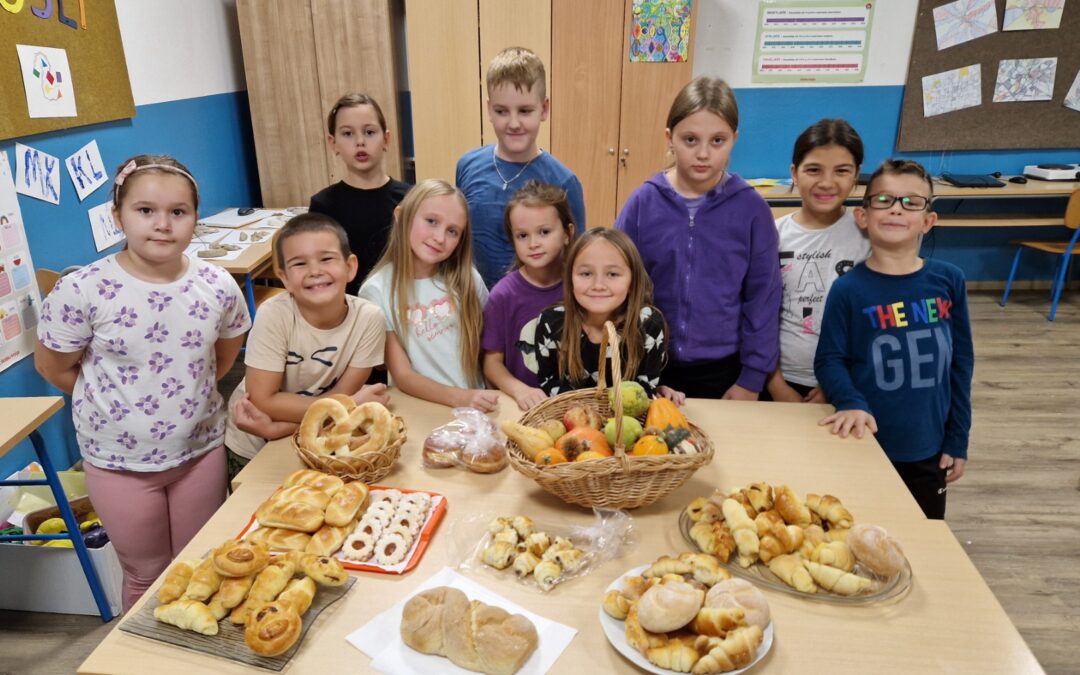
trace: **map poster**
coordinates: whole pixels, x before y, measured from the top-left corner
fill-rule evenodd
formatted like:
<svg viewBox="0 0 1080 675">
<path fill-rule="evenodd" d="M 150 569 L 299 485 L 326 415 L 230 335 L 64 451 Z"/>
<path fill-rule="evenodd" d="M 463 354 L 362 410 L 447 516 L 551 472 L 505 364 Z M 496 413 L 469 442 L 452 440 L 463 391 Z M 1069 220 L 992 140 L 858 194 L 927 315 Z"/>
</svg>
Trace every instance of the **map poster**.
<svg viewBox="0 0 1080 675">
<path fill-rule="evenodd" d="M 874 3 L 867 0 L 825 0 L 808 2 L 804 0 L 762 0 L 759 11 L 752 80 L 756 83 L 858 83 L 864 80 L 868 54 Z"/>
<path fill-rule="evenodd" d="M 7 152 L 0 150 L 0 371 L 5 370 L 23 358 L 32 354 L 37 341 L 36 328 L 40 303 L 40 296 L 35 277 Z"/>
</svg>

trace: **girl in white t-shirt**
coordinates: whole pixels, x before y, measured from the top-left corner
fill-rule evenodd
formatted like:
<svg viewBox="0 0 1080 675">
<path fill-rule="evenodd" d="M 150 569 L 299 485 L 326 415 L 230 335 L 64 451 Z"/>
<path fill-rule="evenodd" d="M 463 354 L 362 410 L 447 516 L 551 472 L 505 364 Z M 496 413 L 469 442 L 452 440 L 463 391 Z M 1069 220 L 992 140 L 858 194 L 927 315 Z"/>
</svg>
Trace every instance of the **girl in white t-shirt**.
<svg viewBox="0 0 1080 675">
<path fill-rule="evenodd" d="M 791 170 L 793 186 L 798 189 L 803 204 L 798 210 L 777 220 L 781 272 L 783 287 L 780 322 L 780 358 L 778 367 L 767 382 L 767 397 L 777 401 L 822 403 L 827 401 L 814 376 L 814 362 L 826 297 L 833 282 L 870 254 L 870 245 L 865 233 L 856 226 L 852 213 L 843 205 L 856 184 L 864 153 L 861 138 L 847 122 L 841 119 L 823 119 L 806 129 L 795 142 Z"/>
<path fill-rule="evenodd" d="M 226 414 L 216 383 L 232 367 L 251 322 L 239 287 L 226 271 L 204 260 L 184 255 L 197 223 L 198 190 L 194 178 L 184 166 L 168 156 L 139 155 L 118 169 L 113 192 L 113 217 L 126 236 L 126 248 L 63 277 L 43 303 L 35 357 L 36 368 L 47 381 L 72 396 L 72 416 L 85 467 L 87 492 L 115 547 L 124 571 L 123 609 L 128 610 L 224 501 L 226 468 L 223 440 Z"/>
<path fill-rule="evenodd" d="M 360 289 L 360 296 L 380 305 L 386 317 L 386 364 L 393 383 L 408 395 L 453 407 L 474 407 L 488 412 L 496 407 L 498 392 L 483 389 L 480 361 L 480 340 L 487 289 L 472 263 L 472 249 L 467 204 L 461 192 L 444 181 L 430 178 L 413 187 L 395 211 L 395 220 L 386 251 Z"/>
</svg>

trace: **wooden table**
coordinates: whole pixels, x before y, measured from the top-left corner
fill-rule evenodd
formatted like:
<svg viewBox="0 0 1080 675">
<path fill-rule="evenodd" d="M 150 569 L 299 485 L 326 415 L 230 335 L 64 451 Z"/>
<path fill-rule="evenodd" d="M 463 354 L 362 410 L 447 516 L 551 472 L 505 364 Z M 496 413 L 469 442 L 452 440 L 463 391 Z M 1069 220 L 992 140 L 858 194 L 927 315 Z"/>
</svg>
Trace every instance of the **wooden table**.
<svg viewBox="0 0 1080 675">
<path fill-rule="evenodd" d="M 999 180 L 1006 182 L 1004 187 L 979 188 L 957 187 L 938 178 L 934 178 L 934 195 L 939 198 L 994 198 L 999 197 L 1022 198 L 1066 197 L 1074 191 L 1080 188 L 1080 181 L 1044 181 L 1036 179 L 1028 179 L 1027 183 L 1020 184 L 1008 182 L 1009 176 L 1002 176 Z M 760 191 L 763 197 L 770 202 L 798 201 L 801 197 L 791 184 L 774 186 Z M 848 200 L 861 200 L 865 191 L 865 186 L 857 184 Z"/>
<path fill-rule="evenodd" d="M 1064 227 L 1064 217 L 1026 217 L 1022 215 L 1006 215 L 992 214 L 988 215 L 959 217 L 954 214 L 940 214 L 935 227 Z M 772 206 L 771 209 L 774 219 L 776 219 L 799 210 L 800 206 Z"/>
<path fill-rule="evenodd" d="M 677 514 L 693 497 L 755 481 L 790 484 L 797 492 L 828 492 L 839 496 L 861 522 L 880 523 L 902 542 L 913 569 L 913 586 L 903 598 L 875 606 L 853 607 L 827 605 L 768 590 L 777 638 L 755 672 L 881 672 L 903 667 L 914 671 L 1039 672 L 1040 667 L 945 523 L 926 520 L 873 439 L 837 439 L 816 423 L 831 407 L 799 404 L 690 400 L 684 411 L 710 435 L 716 446 L 716 459 L 678 490 L 654 505 L 632 511 L 634 533 L 619 557 L 545 595 L 506 576 L 466 572 L 474 580 L 533 611 L 578 629 L 579 633 L 552 669 L 557 673 L 639 672 L 606 642 L 597 619 L 603 588 L 628 569 L 688 548 L 677 529 Z M 397 465 L 381 484 L 438 491 L 448 498 L 448 512 L 419 566 L 404 576 L 361 574 L 356 590 L 321 615 L 286 671 L 296 673 L 370 672 L 368 658 L 343 638 L 401 599 L 444 566 L 456 567 L 473 542 L 460 524 L 499 515 L 528 514 L 541 524 L 588 525 L 594 520 L 590 511 L 566 505 L 510 469 L 494 475 L 478 475 L 456 469 L 424 470 L 419 451 L 429 430 L 451 418 L 448 409 L 393 392 L 392 405 L 408 424 L 410 435 Z M 201 555 L 240 531 L 252 513 L 282 479 L 301 464 L 286 443 L 278 441 L 264 448 L 237 478 L 238 488 L 180 556 Z M 240 665 L 139 638 L 114 629 L 80 667 L 79 673 L 131 673 L 252 672 Z M 503 396 L 497 418 L 516 418 L 520 414 L 512 400 Z"/>
<path fill-rule="evenodd" d="M 225 261 L 210 258 L 206 259 L 224 269 L 232 275 L 241 277 L 250 315 L 254 317 L 256 309 L 255 304 L 254 277 L 271 268 L 272 264 L 272 230 L 271 235 L 260 241 L 247 244 L 236 258 Z M 219 240 L 233 230 L 250 232 L 259 229 L 266 229 L 259 227 L 260 220 L 238 228 L 224 228 L 212 226 L 218 231 L 205 237 L 211 240 Z"/>
</svg>

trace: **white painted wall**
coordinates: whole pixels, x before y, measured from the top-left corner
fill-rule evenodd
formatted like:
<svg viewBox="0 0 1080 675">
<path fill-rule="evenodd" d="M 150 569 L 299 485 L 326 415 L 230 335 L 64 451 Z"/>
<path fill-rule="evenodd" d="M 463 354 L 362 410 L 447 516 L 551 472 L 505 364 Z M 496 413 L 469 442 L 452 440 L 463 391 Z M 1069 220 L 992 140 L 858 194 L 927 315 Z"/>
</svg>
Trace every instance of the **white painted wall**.
<svg viewBox="0 0 1080 675">
<path fill-rule="evenodd" d="M 118 18 L 135 105 L 141 105 L 246 90 L 235 0 L 115 0 Z"/>
<path fill-rule="evenodd" d="M 917 10 L 917 0 L 875 0 L 868 65 L 864 82 L 857 85 L 830 83 L 767 84 L 754 84 L 752 80 L 754 47 L 757 34 L 756 26 L 760 0 L 693 0 L 700 3 L 698 8 L 694 58 L 694 74 L 720 76 L 734 88 L 799 86 L 868 86 L 901 85 L 905 83 Z M 812 0 L 821 5 L 822 0 Z"/>
</svg>

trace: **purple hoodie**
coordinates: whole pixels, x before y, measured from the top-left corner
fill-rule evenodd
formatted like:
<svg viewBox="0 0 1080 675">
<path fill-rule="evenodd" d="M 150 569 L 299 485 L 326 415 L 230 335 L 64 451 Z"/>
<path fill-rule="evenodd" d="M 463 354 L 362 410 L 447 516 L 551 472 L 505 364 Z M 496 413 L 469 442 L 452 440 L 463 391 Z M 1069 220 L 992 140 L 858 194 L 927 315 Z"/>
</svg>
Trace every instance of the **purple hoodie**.
<svg viewBox="0 0 1080 675">
<path fill-rule="evenodd" d="M 738 352 L 743 369 L 736 383 L 749 390 L 760 392 L 777 363 L 779 351 L 779 316 L 782 286 L 779 266 L 778 237 L 771 211 L 765 201 L 738 175 L 728 174 L 720 184 L 707 193 L 692 219 L 684 198 L 675 192 L 662 172 L 650 178 L 631 195 L 617 218 L 616 227 L 629 235 L 637 245 L 654 286 L 654 303 L 663 313 L 670 325 L 670 359 L 681 366 L 721 359 Z"/>
</svg>

